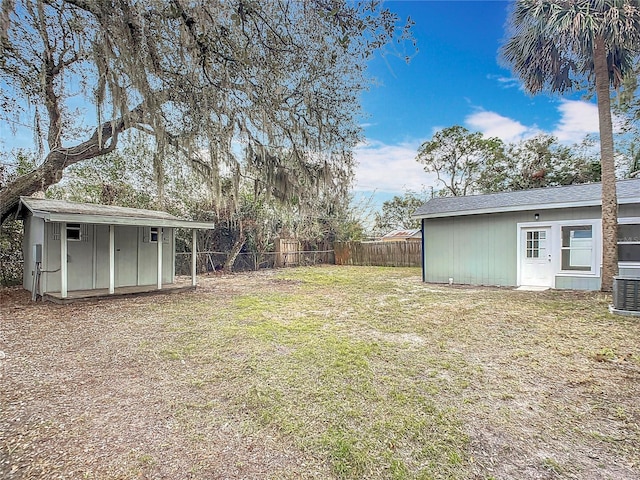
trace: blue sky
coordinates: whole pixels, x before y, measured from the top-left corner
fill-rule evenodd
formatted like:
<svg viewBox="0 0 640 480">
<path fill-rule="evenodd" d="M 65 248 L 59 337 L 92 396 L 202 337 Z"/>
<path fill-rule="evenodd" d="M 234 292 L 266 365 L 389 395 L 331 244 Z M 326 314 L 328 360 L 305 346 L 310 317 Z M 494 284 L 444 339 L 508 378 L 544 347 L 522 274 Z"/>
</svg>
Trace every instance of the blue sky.
<svg viewBox="0 0 640 480">
<path fill-rule="evenodd" d="M 534 97 L 525 93 L 508 68 L 499 64 L 498 51 L 504 37 L 509 2 L 505 0 L 386 0 L 385 5 L 405 20 L 409 15 L 414 21 L 413 34 L 417 41 L 418 51 L 407 65 L 403 55 L 415 53 L 410 45 L 396 55 L 376 56 L 369 64 L 370 74 L 380 83 L 362 95 L 363 110 L 369 115 L 362 119 L 366 140 L 356 151 L 357 167 L 354 188 L 357 198 L 373 198 L 375 207 L 391 197 L 409 190 L 420 192 L 438 186 L 434 176 L 425 172 L 415 159 L 419 146 L 440 129 L 455 125 L 461 125 L 489 136 L 497 136 L 508 142 L 523 139 L 542 131 L 556 135 L 562 141 L 570 144 L 581 141 L 586 134 L 597 133 L 597 110 L 593 102 L 582 101 L 580 93 L 563 97 L 541 94 Z M 18 127 L 16 133 L 0 122 L 0 146 L 33 145 L 32 129 Z"/>
<path fill-rule="evenodd" d="M 595 103 L 583 101 L 580 93 L 563 97 L 547 94 L 532 96 L 526 93 L 507 67 L 500 64 L 498 51 L 504 37 L 509 1 L 443 1 L 417 0 L 389 1 L 384 4 L 403 18 L 409 16 L 416 22 L 412 32 L 418 43 L 418 51 L 409 64 L 399 57 L 391 54 L 375 58 L 370 64 L 370 74 L 381 83 L 362 96 L 363 107 L 368 116 L 363 119 L 366 141 L 356 152 L 358 164 L 354 189 L 358 195 L 369 195 L 374 191 L 376 204 L 408 190 L 419 192 L 437 184 L 433 175 L 425 173 L 422 165 L 415 161 L 418 147 L 440 129 L 460 124 L 472 131 L 479 131 L 488 136 L 496 136 L 508 142 L 521 140 L 540 132 L 555 134 L 561 141 L 569 144 L 579 142 L 588 134 L 598 132 L 597 111 Z"/>
</svg>

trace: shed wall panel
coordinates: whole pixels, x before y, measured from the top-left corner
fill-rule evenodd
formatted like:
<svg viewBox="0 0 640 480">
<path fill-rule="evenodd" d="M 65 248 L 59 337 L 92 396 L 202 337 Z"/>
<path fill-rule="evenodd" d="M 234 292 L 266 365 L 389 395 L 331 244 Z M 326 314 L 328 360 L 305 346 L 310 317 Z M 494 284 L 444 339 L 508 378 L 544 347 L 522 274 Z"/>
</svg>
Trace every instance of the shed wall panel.
<svg viewBox="0 0 640 480">
<path fill-rule="evenodd" d="M 625 266 L 619 268 L 619 276 L 623 276 L 640 278 L 640 266 Z"/>
<path fill-rule="evenodd" d="M 601 285 L 600 277 L 556 276 L 556 280 L 555 289 L 590 290 L 599 290 Z"/>
<path fill-rule="evenodd" d="M 89 289 L 93 288 L 93 266 L 94 262 L 93 247 L 94 234 L 92 225 L 82 227 L 82 237 L 81 241 L 76 241 L 68 240 L 67 245 L 67 262 L 68 274 L 67 287 L 69 291 Z"/>
<path fill-rule="evenodd" d="M 45 223 L 46 248 L 43 248 L 46 259 L 46 267 L 43 269 L 48 271 L 42 274 L 41 283 L 42 293 L 60 291 L 61 286 L 60 277 L 60 270 L 61 266 L 60 259 L 60 240 L 59 236 L 54 236 L 55 231 L 59 232 L 59 224 L 49 223 Z"/>
<path fill-rule="evenodd" d="M 153 285 L 157 283 L 157 243 L 153 242 L 149 242 L 149 235 L 145 228 L 141 227 L 138 233 L 138 285 Z M 163 272 L 162 279 L 162 283 L 173 283 L 174 261 L 174 238 L 173 240 L 174 229 L 166 227 L 162 230 L 165 241 L 162 246 L 162 268 Z"/>
<path fill-rule="evenodd" d="M 34 250 L 36 244 L 44 245 L 44 236 L 45 228 L 43 220 L 29 215 L 24 222 L 23 249 L 23 287 L 29 291 L 32 290 L 35 267 Z"/>
<path fill-rule="evenodd" d="M 162 282 L 168 284 L 174 282 L 175 262 L 175 254 L 174 239 L 175 229 L 165 227 L 164 230 L 167 240 L 167 241 L 163 247 L 163 273 Z"/>
<path fill-rule="evenodd" d="M 137 285 L 138 256 L 138 227 L 132 226 L 118 226 L 113 227 L 115 228 L 114 236 L 115 248 L 115 287 L 129 286 L 133 286 Z"/>
<path fill-rule="evenodd" d="M 95 246 L 96 250 L 95 255 L 95 282 L 96 288 L 109 288 L 109 225 L 95 225 Z"/>
<path fill-rule="evenodd" d="M 425 222 L 425 261 L 427 282 L 447 283 L 451 277 L 454 283 L 463 284 L 512 285 L 516 283 L 516 222 L 513 215 L 504 214 L 502 215 L 485 215 L 436 219 L 430 219 Z"/>
</svg>

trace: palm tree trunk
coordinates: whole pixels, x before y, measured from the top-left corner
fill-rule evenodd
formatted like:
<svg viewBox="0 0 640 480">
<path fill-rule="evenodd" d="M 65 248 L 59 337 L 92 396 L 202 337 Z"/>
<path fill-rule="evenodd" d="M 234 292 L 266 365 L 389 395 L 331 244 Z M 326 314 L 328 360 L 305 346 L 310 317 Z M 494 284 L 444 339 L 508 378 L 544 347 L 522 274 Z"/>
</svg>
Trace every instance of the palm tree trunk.
<svg viewBox="0 0 640 480">
<path fill-rule="evenodd" d="M 601 290 L 607 292 L 613 291 L 613 278 L 618 272 L 617 230 L 618 224 L 618 206 L 617 202 L 613 134 L 610 100 L 610 85 L 605 41 L 603 37 L 599 35 L 595 37 L 593 55 L 599 122 L 602 178 L 602 266 Z"/>
</svg>

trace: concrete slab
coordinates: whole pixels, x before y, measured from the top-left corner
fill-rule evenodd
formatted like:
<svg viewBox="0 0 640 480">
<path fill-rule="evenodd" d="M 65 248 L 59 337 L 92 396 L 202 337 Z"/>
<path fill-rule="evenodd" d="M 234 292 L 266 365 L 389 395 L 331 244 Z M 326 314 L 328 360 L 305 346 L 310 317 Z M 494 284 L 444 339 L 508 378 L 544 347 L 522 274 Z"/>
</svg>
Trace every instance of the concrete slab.
<svg viewBox="0 0 640 480">
<path fill-rule="evenodd" d="M 530 286 L 522 285 L 524 286 L 517 287 L 516 290 L 523 291 L 536 291 L 540 292 L 541 291 L 545 291 L 550 289 L 550 287 L 538 286 Z"/>
</svg>

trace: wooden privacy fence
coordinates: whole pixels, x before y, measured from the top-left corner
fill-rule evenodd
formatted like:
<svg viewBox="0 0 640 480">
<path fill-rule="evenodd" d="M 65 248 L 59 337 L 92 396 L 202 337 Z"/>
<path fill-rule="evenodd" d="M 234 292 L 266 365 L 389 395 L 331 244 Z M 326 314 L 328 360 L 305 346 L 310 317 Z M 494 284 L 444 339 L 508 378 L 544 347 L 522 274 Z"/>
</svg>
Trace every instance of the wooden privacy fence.
<svg viewBox="0 0 640 480">
<path fill-rule="evenodd" d="M 407 267 L 421 267 L 421 242 L 412 242 L 400 241 L 398 242 L 334 242 L 335 261 L 336 265 L 388 266 Z"/>
<path fill-rule="evenodd" d="M 300 262 L 300 257 L 299 253 L 302 249 L 299 241 L 295 239 L 285 238 L 276 238 L 274 242 L 275 252 L 275 266 L 279 267 L 290 266 L 297 266 Z"/>
</svg>

